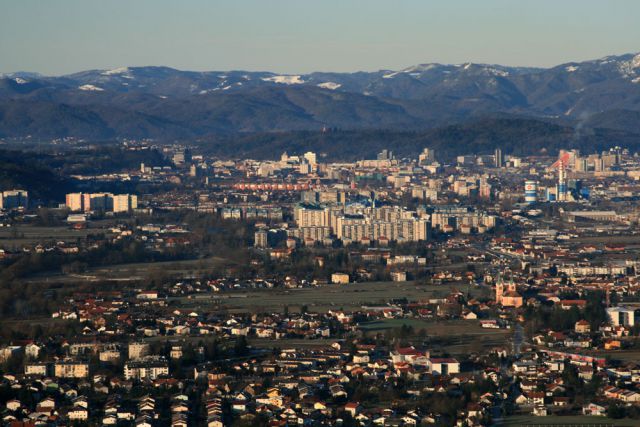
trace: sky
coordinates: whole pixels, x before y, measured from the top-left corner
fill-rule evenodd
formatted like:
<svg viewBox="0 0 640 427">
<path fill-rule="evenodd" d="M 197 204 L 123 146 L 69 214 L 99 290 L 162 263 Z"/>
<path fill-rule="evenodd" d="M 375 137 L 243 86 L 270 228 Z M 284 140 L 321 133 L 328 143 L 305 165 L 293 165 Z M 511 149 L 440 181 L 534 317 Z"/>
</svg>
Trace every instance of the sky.
<svg viewBox="0 0 640 427">
<path fill-rule="evenodd" d="M 338 0 L 5 0 L 0 3 L 0 72 L 32 71 L 50 75 L 60 75 L 88 69 L 109 69 L 124 66 L 163 65 L 185 70 L 234 70 L 269 71 L 294 74 L 315 71 L 370 71 L 384 69 L 400 69 L 420 63 L 459 63 L 472 62 L 545 67 L 567 62 L 599 58 L 607 55 L 640 52 L 640 0 Z"/>
</svg>

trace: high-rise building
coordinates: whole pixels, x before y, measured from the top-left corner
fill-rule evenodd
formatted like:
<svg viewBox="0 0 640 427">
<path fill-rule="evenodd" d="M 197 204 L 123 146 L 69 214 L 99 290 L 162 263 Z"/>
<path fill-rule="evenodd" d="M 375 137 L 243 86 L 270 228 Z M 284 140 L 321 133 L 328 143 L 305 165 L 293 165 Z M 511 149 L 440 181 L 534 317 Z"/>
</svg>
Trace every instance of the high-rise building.
<svg viewBox="0 0 640 427">
<path fill-rule="evenodd" d="M 494 165 L 496 168 L 500 168 L 504 167 L 504 160 L 502 152 L 500 148 L 497 148 L 494 153 Z"/>
<path fill-rule="evenodd" d="M 343 191 L 335 190 L 322 191 L 312 190 L 301 192 L 301 202 L 304 204 L 345 204 L 346 200 L 347 193 Z"/>
<path fill-rule="evenodd" d="M 377 160 L 393 160 L 393 152 L 389 150 L 385 149 L 383 149 L 377 156 Z"/>
<path fill-rule="evenodd" d="M 316 165 L 317 163 L 317 158 L 316 153 L 312 152 L 306 152 L 303 156 L 303 158 L 307 160 L 308 163 L 312 165 Z"/>
<path fill-rule="evenodd" d="M 9 209 L 28 208 L 29 197 L 28 196 L 28 192 L 24 190 L 9 190 L 0 193 L 0 209 L 4 209 L 9 210 Z"/>
<path fill-rule="evenodd" d="M 574 167 L 577 173 L 578 172 L 588 172 L 589 170 L 589 163 L 587 158 L 578 157 L 575 161 L 575 165 Z"/>
<path fill-rule="evenodd" d="M 255 232 L 254 239 L 254 246 L 257 248 L 264 248 L 268 247 L 268 234 L 267 230 L 263 229 L 260 229 Z"/>
<path fill-rule="evenodd" d="M 180 150 L 174 153 L 172 157 L 172 162 L 177 166 L 181 166 L 183 165 L 191 162 L 192 158 L 190 150 L 186 149 L 182 150 Z"/>
<path fill-rule="evenodd" d="M 129 212 L 132 210 L 137 208 L 137 196 L 128 194 L 123 194 L 119 195 L 113 195 L 113 212 Z"/>
<path fill-rule="evenodd" d="M 93 211 L 114 212 L 128 212 L 137 208 L 138 202 L 137 196 L 129 194 L 114 195 L 111 193 L 70 193 L 66 195 L 66 206 L 73 212 L 89 212 Z"/>
<path fill-rule="evenodd" d="M 436 151 L 430 148 L 424 148 L 422 153 L 420 154 L 418 160 L 420 165 L 421 164 L 428 164 L 432 163 L 436 161 L 435 152 Z"/>
<path fill-rule="evenodd" d="M 295 207 L 294 216 L 299 227 L 316 226 L 329 226 L 329 209 L 308 205 Z"/>
<path fill-rule="evenodd" d="M 527 180 L 524 185 L 525 191 L 525 202 L 529 204 L 532 204 L 537 202 L 537 195 L 538 185 L 536 181 L 532 180 Z"/>
<path fill-rule="evenodd" d="M 84 199 L 83 203 L 85 212 L 92 211 L 101 211 L 105 212 L 113 210 L 113 194 L 109 193 L 87 193 L 83 195 Z"/>
<path fill-rule="evenodd" d="M 558 166 L 558 178 L 557 197 L 557 201 L 567 201 L 567 178 L 566 165 L 563 159 L 561 159 Z"/>
<path fill-rule="evenodd" d="M 73 212 L 79 212 L 84 211 L 84 198 L 82 193 L 70 193 L 66 195 L 66 206 Z"/>
</svg>

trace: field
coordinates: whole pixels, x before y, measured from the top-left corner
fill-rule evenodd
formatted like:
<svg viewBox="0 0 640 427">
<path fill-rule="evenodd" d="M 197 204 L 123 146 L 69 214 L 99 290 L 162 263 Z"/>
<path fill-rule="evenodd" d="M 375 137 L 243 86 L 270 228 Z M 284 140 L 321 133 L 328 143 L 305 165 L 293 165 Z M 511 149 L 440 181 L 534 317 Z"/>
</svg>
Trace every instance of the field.
<svg viewBox="0 0 640 427">
<path fill-rule="evenodd" d="M 411 326 L 416 331 L 423 328 L 427 329 L 428 334 L 436 336 L 467 335 L 479 335 L 486 336 L 495 335 L 502 336 L 511 332 L 506 329 L 492 329 L 482 328 L 479 324 L 477 320 L 441 320 L 419 319 L 385 319 L 361 324 L 361 329 L 369 331 L 381 331 L 400 327 L 403 325 Z"/>
<path fill-rule="evenodd" d="M 628 245 L 637 247 L 640 246 L 640 235 L 609 235 L 605 236 L 589 236 L 581 237 L 571 240 L 571 242 L 578 242 L 581 244 L 615 244 Z"/>
<path fill-rule="evenodd" d="M 510 345 L 511 330 L 482 329 L 476 321 L 464 321 L 460 320 L 442 321 L 414 319 L 389 319 L 360 325 L 361 329 L 367 333 L 382 332 L 401 327 L 404 324 L 413 327 L 416 335 L 423 331 L 427 334 L 425 336 L 417 335 L 409 339 L 414 342 L 421 341 L 436 353 L 443 352 L 456 356 L 460 356 L 498 346 L 506 346 Z M 251 338 L 250 342 L 252 346 L 263 348 L 300 348 L 323 347 L 340 340 L 334 339 L 316 339 L 312 340 L 296 339 L 289 339 L 279 340 Z"/>
<path fill-rule="evenodd" d="M 0 228 L 0 248 L 16 250 L 26 245 L 35 245 L 42 242 L 53 242 L 60 241 L 73 242 L 79 238 L 84 239 L 87 235 L 105 232 L 107 230 L 96 229 L 75 230 L 67 226 L 47 227 L 23 226 L 14 226 L 12 227 L 4 227 Z"/>
<path fill-rule="evenodd" d="M 612 359 L 621 361 L 626 363 L 628 362 L 632 362 L 636 363 L 640 358 L 640 350 L 636 349 L 631 349 L 629 350 L 612 350 L 604 351 L 606 350 L 599 351 L 595 351 L 588 353 L 600 357 L 606 357 L 608 356 Z"/>
<path fill-rule="evenodd" d="M 55 281 L 67 283 L 92 282 L 101 281 L 128 282 L 146 280 L 155 275 L 161 275 L 169 277 L 188 277 L 202 275 L 209 273 L 213 267 L 223 264 L 226 260 L 216 257 L 191 260 L 138 263 L 121 264 L 90 268 L 86 272 L 79 274 L 68 274 L 47 272 L 39 274 L 35 274 L 24 280 L 30 283 L 39 283 L 44 281 L 48 282 Z"/>
<path fill-rule="evenodd" d="M 640 424 L 639 420 L 630 420 L 628 419 L 616 420 L 605 417 L 585 416 L 549 416 L 545 417 L 527 416 L 512 416 L 503 419 L 499 426 L 525 427 L 544 426 L 548 427 L 555 426 L 571 426 L 575 427 L 590 426 L 594 427 L 601 426 L 618 426 L 622 427 L 631 426 L 637 426 Z"/>
<path fill-rule="evenodd" d="M 419 285 L 412 282 L 371 282 L 343 285 L 329 285 L 313 288 L 281 290 L 283 289 L 254 290 L 245 292 L 229 292 L 205 298 L 192 299 L 186 298 L 177 298 L 180 306 L 185 307 L 205 307 L 209 304 L 235 311 L 252 311 L 257 309 L 263 311 L 281 311 L 286 307 L 294 311 L 305 305 L 313 312 L 322 312 L 332 309 L 358 309 L 365 305 L 378 305 L 385 304 L 392 298 L 406 298 L 410 300 L 423 300 L 435 297 L 444 297 L 455 289 L 466 291 L 466 285 Z M 475 296 L 488 292 L 489 289 L 471 288 L 470 293 Z"/>
<path fill-rule="evenodd" d="M 171 298 L 171 302 L 181 308 L 207 311 L 223 309 L 232 312 L 284 311 L 286 306 L 290 311 L 297 311 L 304 305 L 310 312 L 325 312 L 332 309 L 358 310 L 364 306 L 385 305 L 391 299 L 404 297 L 410 300 L 425 300 L 446 295 L 455 289 L 467 289 L 454 285 L 418 285 L 413 282 L 375 282 L 344 285 L 329 285 L 316 288 L 282 290 L 278 289 L 258 290 L 243 292 L 228 292 L 217 295 L 204 295 L 200 298 L 192 299 L 185 297 Z M 415 335 L 412 340 L 427 341 L 431 349 L 455 355 L 461 355 L 493 347 L 510 345 L 511 330 L 481 328 L 478 321 L 456 320 L 409 319 L 386 319 L 361 324 L 360 329 L 366 334 L 374 334 L 400 328 L 404 324 L 412 327 Z M 252 339 L 251 344 L 260 347 L 303 347 L 324 346 L 336 340 L 270 340 Z M 471 288 L 470 293 L 474 296 L 486 295 L 490 291 L 485 288 Z M 425 330 L 426 335 L 420 335 Z"/>
<path fill-rule="evenodd" d="M 376 332 L 382 332 L 392 329 L 399 328 L 403 325 L 411 326 L 418 335 L 422 330 L 426 334 L 424 340 L 431 349 L 448 353 L 454 355 L 462 355 L 495 347 L 510 347 L 512 330 L 508 329 L 487 329 L 480 326 L 477 320 L 441 320 L 419 319 L 385 319 L 367 323 L 361 325 L 361 329 L 367 333 Z"/>
</svg>

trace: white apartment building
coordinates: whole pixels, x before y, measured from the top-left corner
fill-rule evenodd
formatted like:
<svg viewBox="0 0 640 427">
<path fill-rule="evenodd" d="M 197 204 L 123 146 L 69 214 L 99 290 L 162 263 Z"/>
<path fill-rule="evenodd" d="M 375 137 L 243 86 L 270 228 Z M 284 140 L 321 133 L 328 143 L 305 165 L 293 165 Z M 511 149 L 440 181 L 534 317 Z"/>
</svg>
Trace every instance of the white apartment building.
<svg viewBox="0 0 640 427">
<path fill-rule="evenodd" d="M 169 373 L 169 369 L 167 361 L 162 356 L 148 356 L 140 360 L 127 362 L 124 367 L 124 375 L 126 380 L 136 379 L 137 380 L 154 380 L 162 376 L 167 376 Z"/>
</svg>

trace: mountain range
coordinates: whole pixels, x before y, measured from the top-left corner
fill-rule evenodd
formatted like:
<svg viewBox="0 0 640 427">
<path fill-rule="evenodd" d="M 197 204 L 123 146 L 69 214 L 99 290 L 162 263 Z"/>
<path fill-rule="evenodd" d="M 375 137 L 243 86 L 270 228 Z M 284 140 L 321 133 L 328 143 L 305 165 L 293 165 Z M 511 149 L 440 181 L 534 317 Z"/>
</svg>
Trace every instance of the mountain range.
<svg viewBox="0 0 640 427">
<path fill-rule="evenodd" d="M 216 138 L 259 132 L 315 131 L 326 128 L 348 131 L 382 129 L 401 131 L 424 131 L 448 125 L 466 123 L 488 118 L 523 118 L 574 128 L 578 136 L 593 129 L 609 129 L 628 136 L 640 136 L 640 54 L 628 54 L 581 62 L 572 62 L 549 68 L 530 68 L 468 63 L 459 65 L 423 64 L 396 71 L 387 70 L 350 73 L 315 72 L 310 74 L 288 75 L 266 72 L 228 71 L 194 72 L 162 67 L 130 67 L 107 70 L 90 70 L 62 76 L 45 76 L 35 73 L 4 74 L 0 79 L 0 138 L 11 139 L 29 138 L 45 139 L 72 137 L 89 139 L 152 138 L 159 140 L 179 140 Z"/>
</svg>

